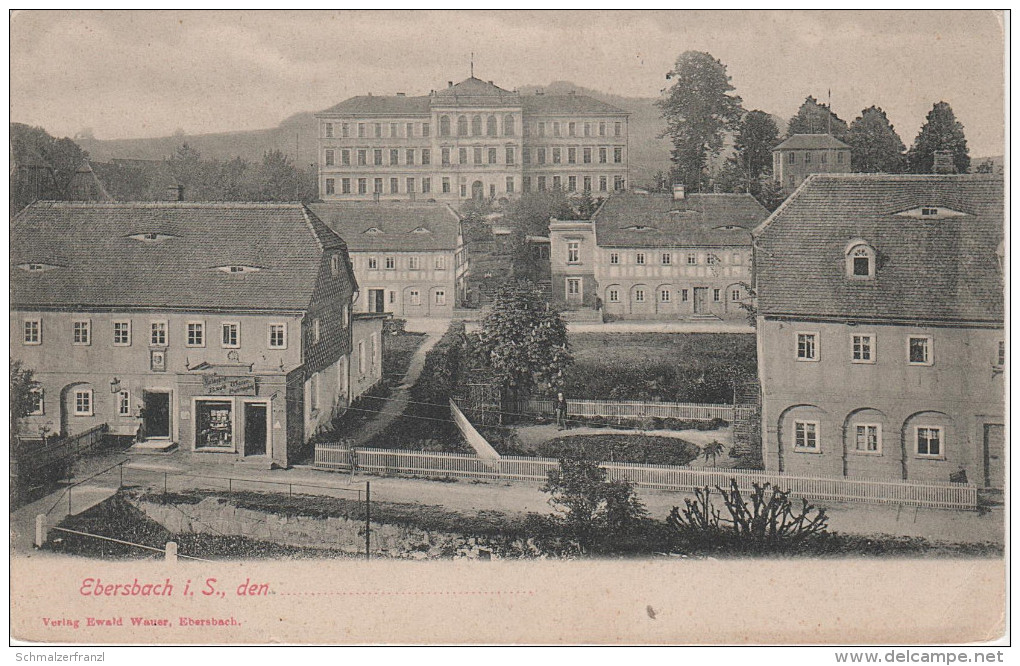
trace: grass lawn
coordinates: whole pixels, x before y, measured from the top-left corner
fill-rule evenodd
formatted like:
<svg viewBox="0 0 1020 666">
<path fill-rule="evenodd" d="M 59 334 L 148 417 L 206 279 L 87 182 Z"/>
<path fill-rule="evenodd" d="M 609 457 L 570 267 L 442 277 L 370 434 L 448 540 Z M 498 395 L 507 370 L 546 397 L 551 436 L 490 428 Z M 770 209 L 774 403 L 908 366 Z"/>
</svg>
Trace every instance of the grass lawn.
<svg viewBox="0 0 1020 666">
<path fill-rule="evenodd" d="M 573 398 L 620 400 L 653 400 L 706 403 L 732 403 L 734 377 L 756 377 L 757 367 L 755 334 L 697 333 L 581 333 L 570 335 L 569 340 L 575 362 L 566 374 L 565 393 Z"/>
<path fill-rule="evenodd" d="M 400 384 L 410 364 L 413 355 L 425 340 L 426 333 L 401 332 L 395 335 L 384 335 L 382 366 L 382 373 L 384 378 L 391 386 Z"/>
</svg>

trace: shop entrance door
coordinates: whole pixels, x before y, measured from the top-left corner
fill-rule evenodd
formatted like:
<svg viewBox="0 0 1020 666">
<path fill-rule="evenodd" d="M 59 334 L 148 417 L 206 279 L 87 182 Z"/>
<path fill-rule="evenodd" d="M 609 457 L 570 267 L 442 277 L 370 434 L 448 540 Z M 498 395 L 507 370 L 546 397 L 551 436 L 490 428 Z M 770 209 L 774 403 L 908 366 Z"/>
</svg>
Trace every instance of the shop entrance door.
<svg viewBox="0 0 1020 666">
<path fill-rule="evenodd" d="M 164 392 L 143 391 L 144 417 L 144 430 L 146 438 L 170 438 L 170 393 Z"/>
<path fill-rule="evenodd" d="M 245 426 L 244 437 L 244 456 L 266 455 L 267 439 L 267 409 L 265 404 L 253 403 L 244 403 L 244 422 Z"/>
</svg>

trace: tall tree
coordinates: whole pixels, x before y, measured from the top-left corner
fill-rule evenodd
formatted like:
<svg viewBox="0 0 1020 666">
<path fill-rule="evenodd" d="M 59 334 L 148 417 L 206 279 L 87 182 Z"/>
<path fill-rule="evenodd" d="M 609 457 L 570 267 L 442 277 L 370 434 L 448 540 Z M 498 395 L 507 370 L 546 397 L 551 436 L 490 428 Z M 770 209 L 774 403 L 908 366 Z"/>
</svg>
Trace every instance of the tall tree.
<svg viewBox="0 0 1020 666">
<path fill-rule="evenodd" d="M 818 101 L 813 96 L 809 96 L 805 100 L 794 117 L 789 120 L 786 137 L 796 134 L 824 134 L 829 133 L 842 141 L 848 131 L 847 123 L 830 110 L 829 106 Z"/>
<path fill-rule="evenodd" d="M 718 155 L 723 146 L 724 133 L 734 128 L 741 118 L 741 97 L 731 94 L 734 89 L 726 72 L 726 66 L 707 52 L 688 51 L 679 55 L 674 67 L 666 76 L 673 84 L 656 103 L 666 122 L 666 128 L 660 136 L 669 138 L 674 146 L 671 152 L 673 181 L 683 183 L 689 190 L 696 191 L 703 189 L 706 177 L 705 172 L 709 157 Z"/>
<path fill-rule="evenodd" d="M 934 104 L 907 155 L 909 170 L 914 173 L 932 173 L 934 169 L 934 155 L 936 151 L 947 150 L 952 151 L 954 164 L 959 173 L 967 173 L 971 164 L 963 125 L 957 121 L 950 105 L 943 101 Z"/>
<path fill-rule="evenodd" d="M 30 413 L 35 404 L 35 399 L 33 392 L 39 384 L 34 378 L 33 371 L 24 367 L 23 363 L 19 360 L 9 359 L 11 437 L 12 447 L 16 436 L 20 433 L 19 425 L 21 419 Z"/>
<path fill-rule="evenodd" d="M 513 275 L 521 279 L 538 280 L 543 274 L 541 264 L 527 240 L 527 235 L 548 236 L 550 218 L 565 219 L 575 219 L 576 214 L 562 189 L 553 189 L 542 192 L 532 192 L 510 201 L 504 208 L 504 220 L 511 232 L 507 245 Z"/>
<path fill-rule="evenodd" d="M 906 165 L 905 146 L 884 112 L 880 107 L 872 106 L 862 111 L 861 115 L 852 122 L 844 140 L 851 146 L 851 166 L 853 171 L 871 173 L 898 173 L 903 171 Z"/>
<path fill-rule="evenodd" d="M 565 323 L 556 311 L 551 309 L 534 284 L 528 281 L 511 280 L 503 285 L 497 293 L 491 312 L 483 319 L 481 329 L 477 335 L 475 348 L 482 365 L 490 370 L 500 389 L 503 399 L 522 397 L 536 389 L 551 392 L 562 386 L 563 374 L 572 362 Z"/>
<path fill-rule="evenodd" d="M 768 113 L 757 109 L 747 113 L 741 121 L 734 145 L 735 153 L 732 159 L 745 180 L 746 189 L 742 190 L 757 196 L 761 191 L 763 177 L 767 177 L 772 172 L 772 149 L 778 144 L 779 130 L 775 122 Z"/>
</svg>

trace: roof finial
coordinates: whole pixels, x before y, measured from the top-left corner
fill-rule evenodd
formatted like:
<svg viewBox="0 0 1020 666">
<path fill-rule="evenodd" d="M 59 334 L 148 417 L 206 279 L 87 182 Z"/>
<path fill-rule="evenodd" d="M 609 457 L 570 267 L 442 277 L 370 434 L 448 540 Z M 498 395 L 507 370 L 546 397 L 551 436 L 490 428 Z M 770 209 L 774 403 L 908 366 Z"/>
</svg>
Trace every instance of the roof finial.
<svg viewBox="0 0 1020 666">
<path fill-rule="evenodd" d="M 470 74 L 471 78 L 474 78 L 473 69 L 473 52 L 471 52 L 470 65 Z"/>
</svg>

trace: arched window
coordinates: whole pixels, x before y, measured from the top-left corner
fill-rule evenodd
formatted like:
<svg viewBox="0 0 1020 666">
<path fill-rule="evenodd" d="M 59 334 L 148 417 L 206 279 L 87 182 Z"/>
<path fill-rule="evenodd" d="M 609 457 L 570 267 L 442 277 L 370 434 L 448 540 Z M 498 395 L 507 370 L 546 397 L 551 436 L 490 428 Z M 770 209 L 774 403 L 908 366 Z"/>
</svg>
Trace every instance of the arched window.
<svg viewBox="0 0 1020 666">
<path fill-rule="evenodd" d="M 449 117 L 444 115 L 440 119 L 440 136 L 446 137 L 450 135 L 451 127 L 450 121 Z"/>
<path fill-rule="evenodd" d="M 503 128 L 504 136 L 514 136 L 514 118 L 512 114 L 508 114 L 504 116 L 503 123 Z"/>
<path fill-rule="evenodd" d="M 458 131 L 457 129 L 458 136 L 466 136 L 468 133 L 468 122 L 466 116 L 459 116 L 457 123 Z"/>
<path fill-rule="evenodd" d="M 846 276 L 853 279 L 873 279 L 875 276 L 875 251 L 870 245 L 863 241 L 853 241 L 848 246 L 846 250 Z"/>
<path fill-rule="evenodd" d="M 487 120 L 487 136 L 498 136 L 497 120 L 494 115 L 490 115 Z"/>
<path fill-rule="evenodd" d="M 480 115 L 475 115 L 472 119 L 472 135 L 477 136 L 482 135 L 482 119 Z"/>
</svg>

